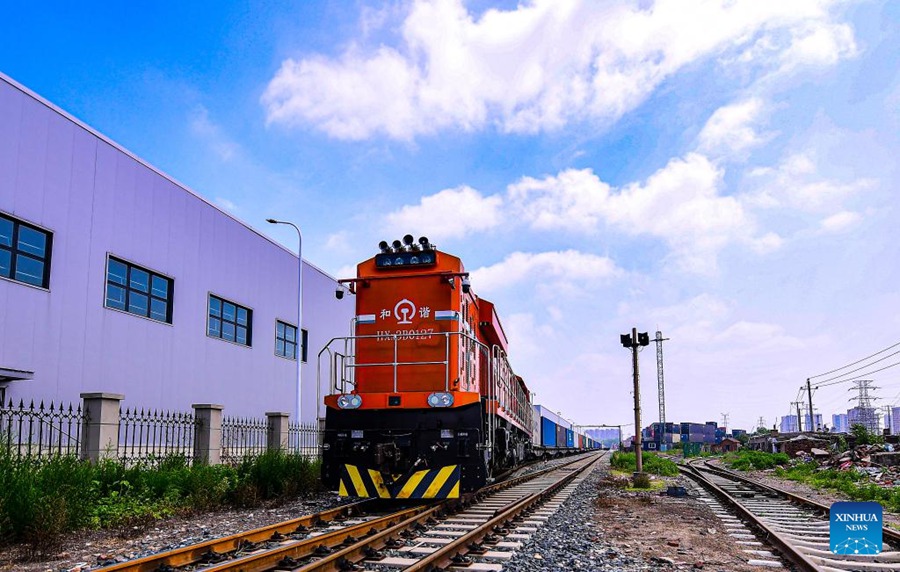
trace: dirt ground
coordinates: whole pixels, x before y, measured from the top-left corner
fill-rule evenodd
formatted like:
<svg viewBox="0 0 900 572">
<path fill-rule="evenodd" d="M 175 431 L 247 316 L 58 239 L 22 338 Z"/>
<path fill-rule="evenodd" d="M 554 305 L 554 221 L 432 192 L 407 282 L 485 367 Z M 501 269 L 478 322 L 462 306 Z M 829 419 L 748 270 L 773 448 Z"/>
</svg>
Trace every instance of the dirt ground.
<svg viewBox="0 0 900 572">
<path fill-rule="evenodd" d="M 738 572 L 759 572 L 760 568 L 746 563 L 751 557 L 728 536 L 721 522 L 704 503 L 690 497 L 675 498 L 654 493 L 636 492 L 625 492 L 617 486 L 622 483 L 611 476 L 599 492 L 596 504 L 595 520 L 606 541 L 615 545 L 622 554 L 641 557 L 646 560 L 671 561 L 675 570 L 700 570 Z"/>
</svg>

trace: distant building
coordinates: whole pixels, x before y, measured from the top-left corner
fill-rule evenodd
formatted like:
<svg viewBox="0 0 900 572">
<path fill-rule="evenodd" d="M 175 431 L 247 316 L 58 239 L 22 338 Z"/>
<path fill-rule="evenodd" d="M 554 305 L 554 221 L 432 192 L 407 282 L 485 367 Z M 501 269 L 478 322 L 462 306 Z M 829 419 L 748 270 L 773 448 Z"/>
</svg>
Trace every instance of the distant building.
<svg viewBox="0 0 900 572">
<path fill-rule="evenodd" d="M 795 415 L 789 415 L 787 416 L 783 416 L 781 419 L 779 430 L 782 433 L 793 433 L 798 432 L 798 426 L 797 421 L 798 417 Z"/>
<path fill-rule="evenodd" d="M 832 414 L 832 423 L 831 432 L 838 433 L 849 433 L 848 414 Z"/>
<path fill-rule="evenodd" d="M 892 435 L 900 435 L 900 407 L 893 407 L 891 410 L 891 427 L 890 427 Z"/>
<path fill-rule="evenodd" d="M 804 417 L 803 425 L 802 429 L 805 431 L 815 431 L 824 429 L 823 420 L 823 416 L 820 414 L 815 414 L 813 417 L 814 423 L 810 424 L 810 417 L 808 413 Z"/>
</svg>

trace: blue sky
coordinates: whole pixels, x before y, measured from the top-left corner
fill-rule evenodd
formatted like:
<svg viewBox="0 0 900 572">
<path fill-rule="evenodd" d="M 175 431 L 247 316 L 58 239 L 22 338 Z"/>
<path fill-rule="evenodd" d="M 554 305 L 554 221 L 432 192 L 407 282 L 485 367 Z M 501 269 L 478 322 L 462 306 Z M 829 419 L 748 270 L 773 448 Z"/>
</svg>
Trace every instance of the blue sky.
<svg viewBox="0 0 900 572">
<path fill-rule="evenodd" d="M 729 412 L 731 426 L 752 428 L 760 416 L 770 425 L 787 412 L 805 378 L 849 363 L 900 340 L 896 157 L 900 148 L 900 4 L 888 2 L 747 1 L 723 2 L 643 2 L 422 0 L 390 2 L 129 3 L 22 3 L 5 7 L 0 24 L 0 70 L 240 218 L 294 248 L 293 231 L 265 227 L 267 216 L 293 220 L 304 229 L 304 257 L 338 276 L 347 276 L 356 262 L 372 255 L 379 240 L 421 233 L 466 262 L 475 291 L 498 304 L 512 342 L 512 364 L 546 405 L 581 424 L 631 422 L 630 359 L 617 337 L 632 327 L 664 333 L 668 420 L 707 421 Z M 657 419 L 655 354 L 652 346 L 641 355 L 644 423 Z M 848 383 L 820 389 L 813 401 L 826 416 L 848 407 Z M 874 374 L 881 404 L 900 403 L 900 366 Z"/>
</svg>

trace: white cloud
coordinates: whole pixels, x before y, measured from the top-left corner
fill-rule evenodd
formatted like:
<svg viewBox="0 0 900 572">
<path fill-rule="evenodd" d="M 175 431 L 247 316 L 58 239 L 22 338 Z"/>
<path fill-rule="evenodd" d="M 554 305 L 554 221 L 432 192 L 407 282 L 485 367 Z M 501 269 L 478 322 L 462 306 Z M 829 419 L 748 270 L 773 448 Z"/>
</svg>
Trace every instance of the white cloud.
<svg viewBox="0 0 900 572">
<path fill-rule="evenodd" d="M 236 204 L 230 200 L 226 198 L 222 197 L 215 197 L 214 201 L 216 205 L 229 212 L 234 213 L 239 210 Z"/>
<path fill-rule="evenodd" d="M 387 215 L 388 232 L 404 234 L 409 233 L 426 235 L 435 240 L 461 237 L 469 232 L 489 230 L 497 226 L 502 222 L 501 197 L 495 196 L 485 197 L 476 190 L 466 186 L 443 190 L 433 195 L 423 197 L 418 205 L 412 206 L 407 205 L 398 210 Z"/>
<path fill-rule="evenodd" d="M 777 167 L 756 169 L 749 173 L 749 181 L 755 190 L 747 194 L 745 204 L 766 208 L 785 207 L 801 212 L 818 213 L 833 213 L 844 209 L 843 204 L 849 198 L 876 185 L 876 181 L 864 178 L 843 182 L 823 177 L 820 173 L 818 162 L 813 152 L 803 152 L 790 155 Z"/>
<path fill-rule="evenodd" d="M 503 261 L 491 266 L 483 267 L 471 272 L 472 287 L 481 293 L 494 293 L 526 281 L 539 284 L 554 290 L 577 290 L 582 283 L 608 279 L 620 276 L 622 272 L 610 258 L 570 250 L 565 251 L 534 253 L 515 252 L 507 256 Z"/>
<path fill-rule="evenodd" d="M 353 251 L 350 241 L 350 232 L 343 230 L 336 233 L 329 234 L 326 239 L 325 246 L 326 249 L 332 252 L 343 254 L 347 254 Z"/>
<path fill-rule="evenodd" d="M 827 2 L 815 0 L 775 1 L 749 0 L 693 3 L 687 9 L 680 0 L 659 0 L 647 9 L 627 2 L 595 2 L 588 0 L 532 0 L 509 10 L 489 9 L 477 19 L 460 0 L 414 0 L 398 28 L 402 42 L 392 46 L 369 37 L 373 26 L 391 28 L 383 20 L 394 13 L 364 13 L 360 25 L 363 37 L 335 58 L 315 55 L 285 60 L 261 97 L 269 123 L 315 127 L 336 138 L 361 139 L 380 134 L 403 140 L 449 128 L 472 130 L 495 124 L 503 131 L 525 133 L 555 129 L 575 120 L 614 120 L 642 103 L 664 80 L 690 64 L 714 57 L 730 66 L 792 69 L 807 65 L 826 65 L 856 53 L 851 27 L 831 20 Z"/>
<path fill-rule="evenodd" d="M 716 110 L 707 122 L 698 137 L 698 149 L 709 156 L 716 156 L 738 154 L 760 145 L 771 139 L 772 134 L 759 134 L 754 126 L 761 118 L 765 111 L 763 102 L 759 97 L 750 99 L 722 107 Z"/>
<path fill-rule="evenodd" d="M 792 41 L 789 47 L 781 57 L 782 71 L 789 71 L 802 66 L 826 66 L 833 65 L 841 59 L 852 57 L 857 54 L 857 49 L 852 28 L 845 24 L 821 24 L 812 23 L 795 31 Z"/>
<path fill-rule="evenodd" d="M 772 246 L 777 242 L 773 236 L 756 239 L 756 224 L 736 198 L 722 195 L 722 171 L 704 156 L 696 153 L 690 153 L 684 157 L 672 160 L 642 183 L 636 182 L 615 191 L 589 170 L 567 170 L 554 177 L 539 179 L 526 178 L 509 188 L 509 198 L 513 211 L 534 228 L 543 230 L 558 229 L 588 232 L 596 229 L 603 222 L 631 235 L 649 235 L 668 243 L 677 262 L 688 271 L 708 274 L 716 269 L 716 254 L 726 245 L 735 241 Z"/>
<path fill-rule="evenodd" d="M 822 220 L 820 224 L 821 231 L 828 233 L 834 233 L 843 231 L 857 224 L 862 218 L 859 213 L 850 211 L 841 211 Z"/>
<path fill-rule="evenodd" d="M 193 134 L 205 140 L 214 153 L 224 162 L 230 161 L 240 150 L 240 146 L 235 142 L 225 135 L 221 127 L 212 121 L 209 117 L 208 110 L 201 106 L 194 110 L 189 122 L 190 128 Z"/>
</svg>

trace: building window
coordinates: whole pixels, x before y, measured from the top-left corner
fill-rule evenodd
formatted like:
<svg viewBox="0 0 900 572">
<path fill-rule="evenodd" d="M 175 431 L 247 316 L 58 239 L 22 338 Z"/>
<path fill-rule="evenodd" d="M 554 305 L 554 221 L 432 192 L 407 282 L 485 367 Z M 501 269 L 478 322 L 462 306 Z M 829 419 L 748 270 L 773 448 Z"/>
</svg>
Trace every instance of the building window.
<svg viewBox="0 0 900 572">
<path fill-rule="evenodd" d="M 27 284 L 49 289 L 50 265 L 52 241 L 52 233 L 39 228 L 5 214 L 0 214 L 0 276 Z"/>
<path fill-rule="evenodd" d="M 297 355 L 297 328 L 280 320 L 276 322 L 276 340 L 275 353 L 279 356 L 295 360 Z M 307 362 L 307 353 L 308 331 L 304 329 L 301 332 L 301 353 L 303 362 Z"/>
<path fill-rule="evenodd" d="M 276 333 L 275 352 L 277 356 L 284 357 L 290 359 L 296 359 L 297 353 L 297 329 L 296 327 L 281 321 L 276 321 Z"/>
<path fill-rule="evenodd" d="M 107 263 L 106 296 L 105 306 L 166 323 L 172 323 L 172 308 L 173 280 L 158 273 L 114 257 L 110 256 Z"/>
<path fill-rule="evenodd" d="M 217 338 L 247 346 L 251 346 L 252 322 L 252 310 L 211 294 L 209 298 L 208 319 L 208 335 Z"/>
</svg>

